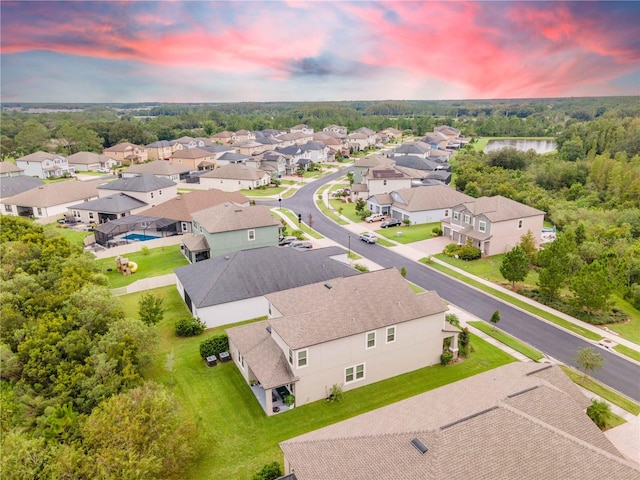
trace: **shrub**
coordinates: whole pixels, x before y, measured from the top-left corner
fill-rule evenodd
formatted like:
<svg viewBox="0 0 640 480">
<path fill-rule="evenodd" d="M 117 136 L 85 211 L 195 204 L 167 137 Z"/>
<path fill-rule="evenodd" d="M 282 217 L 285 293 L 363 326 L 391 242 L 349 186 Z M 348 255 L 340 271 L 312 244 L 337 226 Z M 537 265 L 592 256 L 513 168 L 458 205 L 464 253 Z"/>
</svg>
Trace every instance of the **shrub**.
<svg viewBox="0 0 640 480">
<path fill-rule="evenodd" d="M 200 354 L 203 359 L 209 356 L 213 355 L 217 355 L 222 352 L 229 350 L 229 345 L 228 336 L 225 334 L 219 334 L 206 339 L 200 343 Z"/>
<path fill-rule="evenodd" d="M 446 245 L 443 251 L 443 254 L 449 257 L 454 257 L 457 253 L 459 251 L 460 247 L 458 244 L 454 243 L 449 243 L 451 244 Z"/>
<path fill-rule="evenodd" d="M 142 246 L 140 252 L 141 250 L 141 254 L 146 256 L 151 254 L 149 253 L 151 253 L 149 248 L 145 246 Z"/>
<path fill-rule="evenodd" d="M 369 268 L 364 265 L 360 264 L 355 264 L 354 267 L 355 268 L 359 271 L 364 273 L 369 272 Z"/>
<path fill-rule="evenodd" d="M 198 318 L 190 318 L 185 318 L 178 320 L 175 324 L 175 331 L 177 336 L 181 337 L 196 336 L 200 334 L 204 331 L 206 324 Z"/>
<path fill-rule="evenodd" d="M 343 392 L 342 388 L 338 385 L 334 383 L 329 394 L 327 397 L 327 401 L 332 403 L 334 402 L 338 402 L 338 403 L 342 402 L 343 398 Z"/>
<path fill-rule="evenodd" d="M 453 354 L 450 350 L 446 350 L 446 351 L 442 353 L 440 357 L 440 361 L 441 365 L 445 366 L 450 364 L 453 359 Z"/>
<path fill-rule="evenodd" d="M 469 245 L 464 245 L 458 250 L 457 254 L 460 259 L 467 261 L 475 260 L 480 258 L 482 254 L 481 250 L 479 248 Z"/>
<path fill-rule="evenodd" d="M 280 464 L 276 461 L 263 465 L 262 469 L 253 475 L 252 480 L 275 480 L 283 474 Z"/>
<path fill-rule="evenodd" d="M 434 227 L 432 230 L 433 236 L 442 236 L 443 232 L 441 227 Z"/>
<path fill-rule="evenodd" d="M 470 333 L 468 327 L 464 327 L 458 337 L 458 341 L 459 355 L 464 357 L 468 357 L 471 351 L 471 347 L 470 340 L 471 340 Z"/>
<path fill-rule="evenodd" d="M 404 218 L 406 219 L 403 219 L 403 224 L 408 227 L 409 225 L 410 227 L 411 221 L 409 218 Z"/>
<path fill-rule="evenodd" d="M 605 429 L 610 419 L 611 412 L 611 408 L 609 404 L 603 400 L 592 399 L 592 404 L 587 409 L 587 414 L 592 421 L 602 430 Z"/>
</svg>

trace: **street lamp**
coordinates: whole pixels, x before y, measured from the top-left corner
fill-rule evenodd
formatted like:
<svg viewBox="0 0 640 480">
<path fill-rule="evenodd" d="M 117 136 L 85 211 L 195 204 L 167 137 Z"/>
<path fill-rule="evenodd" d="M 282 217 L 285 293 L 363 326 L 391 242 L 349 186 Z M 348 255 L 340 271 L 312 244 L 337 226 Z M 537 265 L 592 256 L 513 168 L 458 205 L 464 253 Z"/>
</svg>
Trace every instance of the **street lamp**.
<svg viewBox="0 0 640 480">
<path fill-rule="evenodd" d="M 279 203 L 279 207 L 281 210 L 281 205 L 282 199 L 280 195 L 278 199 Z"/>
</svg>

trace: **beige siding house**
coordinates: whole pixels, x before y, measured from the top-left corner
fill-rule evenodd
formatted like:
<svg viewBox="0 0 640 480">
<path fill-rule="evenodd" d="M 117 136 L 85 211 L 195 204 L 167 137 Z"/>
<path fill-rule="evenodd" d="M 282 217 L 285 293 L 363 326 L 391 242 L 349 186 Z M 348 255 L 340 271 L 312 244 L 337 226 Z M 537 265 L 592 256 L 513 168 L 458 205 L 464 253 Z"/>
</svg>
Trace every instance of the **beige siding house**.
<svg viewBox="0 0 640 480">
<path fill-rule="evenodd" d="M 140 163 L 148 161 L 148 154 L 145 147 L 136 145 L 129 142 L 124 142 L 105 149 L 103 150 L 103 154 L 126 164 Z"/>
<path fill-rule="evenodd" d="M 200 177 L 200 184 L 208 188 L 216 188 L 226 192 L 233 192 L 245 189 L 249 190 L 257 188 L 264 185 L 269 185 L 272 177 L 267 173 L 252 167 L 240 164 L 229 164 L 216 169 L 201 176 Z"/>
<path fill-rule="evenodd" d="M 214 168 L 216 163 L 215 154 L 196 147 L 197 148 L 191 148 L 175 150 L 171 155 L 169 161 L 173 164 L 182 166 L 188 168 L 192 171 L 203 170 L 208 170 Z"/>
<path fill-rule="evenodd" d="M 416 295 L 397 270 L 392 268 L 273 293 L 266 296 L 270 304 L 269 320 L 228 329 L 232 357 L 247 382 L 259 382 L 265 392 L 267 415 L 272 414 L 272 390 L 282 392 L 282 387 L 295 396 L 296 407 L 328 397 L 334 384 L 346 391 L 437 363 L 443 350 L 443 340 L 447 337 L 452 338 L 452 345 L 457 345 L 457 332 L 446 331 L 444 316 L 447 306 L 434 291 Z M 366 301 L 355 300 L 361 298 L 366 291 Z"/>
<path fill-rule="evenodd" d="M 452 209 L 451 217 L 442 220 L 443 235 L 450 238 L 454 242 L 462 245 L 471 240 L 472 245 L 480 249 L 484 255 L 488 256 L 505 253 L 520 243 L 520 238 L 529 231 L 533 233 L 537 246 L 541 243 L 542 230 L 545 212 L 536 209 L 507 198 L 499 196 L 481 197 L 472 201 L 458 205 Z"/>
<path fill-rule="evenodd" d="M 449 479 L 510 480 L 569 479 L 573 480 L 638 479 L 640 475 L 637 464 L 625 458 L 584 412 L 591 402 L 558 366 L 516 362 L 503 366 L 282 442 L 286 478 L 301 480 L 386 480 L 390 479 L 433 480 Z"/>
</svg>

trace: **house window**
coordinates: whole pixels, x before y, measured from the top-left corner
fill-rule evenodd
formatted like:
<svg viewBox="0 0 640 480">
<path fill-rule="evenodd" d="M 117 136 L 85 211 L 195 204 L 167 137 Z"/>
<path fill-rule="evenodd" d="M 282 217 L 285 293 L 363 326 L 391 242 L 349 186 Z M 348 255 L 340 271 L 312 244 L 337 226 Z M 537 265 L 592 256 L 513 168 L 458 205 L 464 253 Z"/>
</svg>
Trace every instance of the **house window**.
<svg viewBox="0 0 640 480">
<path fill-rule="evenodd" d="M 459 212 L 455 211 L 457 212 L 453 212 L 453 219 L 455 220 L 459 220 Z"/>
<path fill-rule="evenodd" d="M 387 180 L 385 180 L 387 179 L 383 180 L 383 185 L 385 185 L 386 187 L 387 183 Z"/>
<path fill-rule="evenodd" d="M 159 195 L 162 195 L 162 191 L 160 189 L 159 191 Z"/>
<path fill-rule="evenodd" d="M 387 327 L 386 332 L 386 343 L 391 343 L 395 342 L 396 327 L 394 326 L 390 326 L 392 327 Z"/>
<path fill-rule="evenodd" d="M 183 232 L 187 232 L 188 230 L 188 226 L 186 222 L 183 222 L 182 221 L 181 226 Z"/>
<path fill-rule="evenodd" d="M 368 332 L 366 335 L 366 348 L 368 349 L 373 348 L 375 347 L 376 339 L 376 332 L 374 331 L 372 332 Z"/>
<path fill-rule="evenodd" d="M 486 231 L 486 221 L 479 221 L 478 226 L 478 230 L 483 233 L 487 232 Z"/>
<path fill-rule="evenodd" d="M 289 363 L 292 364 L 293 364 L 293 353 L 291 349 L 288 350 L 288 355 Z"/>
<path fill-rule="evenodd" d="M 447 208 L 444 212 L 444 217 L 448 217 L 449 215 L 449 211 Z"/>
<path fill-rule="evenodd" d="M 154 194 L 152 191 L 150 194 L 151 199 L 152 198 L 154 198 Z"/>
<path fill-rule="evenodd" d="M 464 219 L 464 223 L 469 224 L 470 222 L 470 215 L 466 214 L 465 213 Z"/>
<path fill-rule="evenodd" d="M 5 211 L 10 213 L 11 211 L 12 213 L 12 209 L 11 205 L 7 204 L 5 204 Z"/>
<path fill-rule="evenodd" d="M 89 220 L 93 220 L 94 218 L 94 214 L 93 212 L 89 212 Z"/>
<path fill-rule="evenodd" d="M 308 350 L 305 349 L 297 352 L 297 368 L 299 368 L 307 366 L 308 356 Z"/>
<path fill-rule="evenodd" d="M 520 219 L 518 221 L 518 229 L 522 229 L 523 225 L 523 221 L 524 220 Z"/>
<path fill-rule="evenodd" d="M 37 210 L 37 214 L 38 216 L 42 216 L 42 208 L 38 207 Z"/>
<path fill-rule="evenodd" d="M 363 379 L 365 376 L 365 364 L 361 364 L 345 368 L 345 384 L 347 384 L 359 380 Z"/>
<path fill-rule="evenodd" d="M 255 230 L 251 229 L 252 230 L 248 230 L 248 240 L 251 241 L 255 240 Z"/>
</svg>

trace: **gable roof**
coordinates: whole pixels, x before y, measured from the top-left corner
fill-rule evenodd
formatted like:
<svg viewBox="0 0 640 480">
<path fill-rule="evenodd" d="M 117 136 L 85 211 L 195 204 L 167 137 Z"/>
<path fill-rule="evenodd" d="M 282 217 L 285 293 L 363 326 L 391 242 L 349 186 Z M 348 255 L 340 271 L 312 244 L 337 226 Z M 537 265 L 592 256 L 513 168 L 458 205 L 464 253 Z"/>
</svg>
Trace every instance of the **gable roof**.
<svg viewBox="0 0 640 480">
<path fill-rule="evenodd" d="M 177 185 L 173 181 L 163 177 L 158 177 L 150 173 L 141 173 L 141 174 L 133 177 L 121 178 L 112 182 L 97 187 L 104 190 L 110 190 L 136 192 L 151 192 L 163 188 L 171 187 Z"/>
<path fill-rule="evenodd" d="M 24 170 L 13 163 L 8 161 L 3 161 L 1 162 L 0 163 L 0 174 L 3 174 L 19 172 L 23 172 Z"/>
<path fill-rule="evenodd" d="M 261 170 L 242 164 L 227 164 L 229 165 L 224 165 L 201 176 L 201 178 L 210 178 L 254 181 L 262 179 L 267 174 Z M 223 157 L 227 155 L 226 153 Z"/>
<path fill-rule="evenodd" d="M 201 308 L 255 297 L 312 283 L 330 280 L 334 278 L 360 274 L 357 270 L 330 258 L 338 255 L 345 254 L 345 250 L 339 247 L 318 248 L 304 251 L 287 247 L 263 247 L 254 249 L 244 250 L 202 261 L 175 270 L 176 275 L 196 307 Z"/>
<path fill-rule="evenodd" d="M 76 164 L 81 165 L 88 165 L 104 163 L 108 161 L 114 161 L 116 160 L 105 155 L 88 152 L 84 151 L 75 153 L 67 157 L 67 160 L 70 165 Z"/>
<path fill-rule="evenodd" d="M 467 195 L 452 188 L 442 185 L 431 185 L 426 186 L 403 189 L 392 192 L 393 204 L 398 206 L 408 211 L 423 211 L 447 208 L 451 208 L 465 202 L 472 201 L 474 198 Z"/>
<path fill-rule="evenodd" d="M 435 314 L 447 311 L 447 306 L 436 292 L 427 292 L 417 295 L 394 267 L 355 276 L 335 279 L 330 282 L 331 288 L 322 282 L 270 294 L 265 297 L 285 316 L 271 319 L 268 322 L 293 351 L 305 347 Z M 356 300 L 366 296 L 365 302 Z"/>
<path fill-rule="evenodd" d="M 31 207 L 49 207 L 82 200 L 87 200 L 98 196 L 99 180 L 85 181 L 70 180 L 41 185 L 5 199 L 3 199 L 3 203 Z"/>
<path fill-rule="evenodd" d="M 188 172 L 192 169 L 180 163 L 174 163 L 164 160 L 156 160 L 148 163 L 136 164 L 131 166 L 124 171 L 124 173 L 149 173 L 162 176 L 179 175 L 179 174 Z"/>
<path fill-rule="evenodd" d="M 3 198 L 11 197 L 43 185 L 45 184 L 40 178 L 22 175 L 19 176 L 2 178 L 0 182 L 0 198 L 5 199 Z"/>
<path fill-rule="evenodd" d="M 173 219 L 186 222 L 190 222 L 192 218 L 192 214 L 197 212 L 225 202 L 232 202 L 242 205 L 249 206 L 249 199 L 245 196 L 238 192 L 226 192 L 216 189 L 198 190 L 181 195 L 143 211 L 139 214 L 148 216 Z"/>
<path fill-rule="evenodd" d="M 107 148 L 104 149 L 103 152 L 125 152 L 131 150 L 137 149 L 141 149 L 144 150 L 144 147 L 139 146 L 129 142 L 124 142 L 115 145 L 111 147 Z"/>
<path fill-rule="evenodd" d="M 496 222 L 532 216 L 543 215 L 543 211 L 531 207 L 499 195 L 489 197 L 481 197 L 464 204 L 464 208 L 470 211 L 473 216 L 484 215 L 492 222 Z"/>
<path fill-rule="evenodd" d="M 171 158 L 192 159 L 196 159 L 203 158 L 211 156 L 211 152 L 206 151 L 202 149 L 196 147 L 196 148 L 183 149 L 174 151 L 171 155 Z"/>
<path fill-rule="evenodd" d="M 82 202 L 69 207 L 70 209 L 110 213 L 118 213 L 127 212 L 134 209 L 143 207 L 147 205 L 146 203 L 123 193 L 118 193 L 93 200 Z"/>
<path fill-rule="evenodd" d="M 48 160 L 52 160 L 56 158 L 60 158 L 64 159 L 66 157 L 56 154 L 49 153 L 42 151 L 38 151 L 31 154 L 16 159 L 16 162 L 34 162 L 41 163 Z"/>
<path fill-rule="evenodd" d="M 377 155 L 361 157 L 354 161 L 354 167 L 360 167 L 369 168 L 381 166 L 391 166 L 395 164 L 394 160 L 379 154 Z"/>
<path fill-rule="evenodd" d="M 365 479 L 382 479 L 395 478 L 428 480 L 444 478 L 505 479 L 575 478 L 597 480 L 604 478 L 638 478 L 638 470 L 633 463 L 623 458 L 583 411 L 583 406 L 574 401 L 574 395 L 536 375 L 541 365 L 529 362 L 510 364 L 451 384 L 280 443 L 287 461 L 299 480 L 332 480 L 336 478 Z M 413 439 L 419 439 L 427 449 L 423 454 L 411 443 Z M 565 384 L 570 391 L 578 388 L 572 384 Z M 557 366 L 544 367 L 559 370 Z"/>
<path fill-rule="evenodd" d="M 408 142 L 399 146 L 394 149 L 394 153 L 407 155 L 412 154 L 426 155 L 430 149 L 428 145 L 421 144 L 416 142 Z"/>
<path fill-rule="evenodd" d="M 413 155 L 406 155 L 394 155 L 393 159 L 395 162 L 396 166 L 410 168 L 420 170 L 428 171 L 432 171 L 441 166 L 442 165 L 434 161 Z"/>
<path fill-rule="evenodd" d="M 193 220 L 198 222 L 208 233 L 217 233 L 240 230 L 272 226 L 281 226 L 280 222 L 272 216 L 271 211 L 266 206 L 258 205 L 245 207 L 231 202 L 227 202 L 193 213 L 192 216 Z"/>
<path fill-rule="evenodd" d="M 160 140 L 147 145 L 146 144 L 146 148 L 164 148 L 171 147 L 172 143 L 166 140 Z"/>
</svg>

